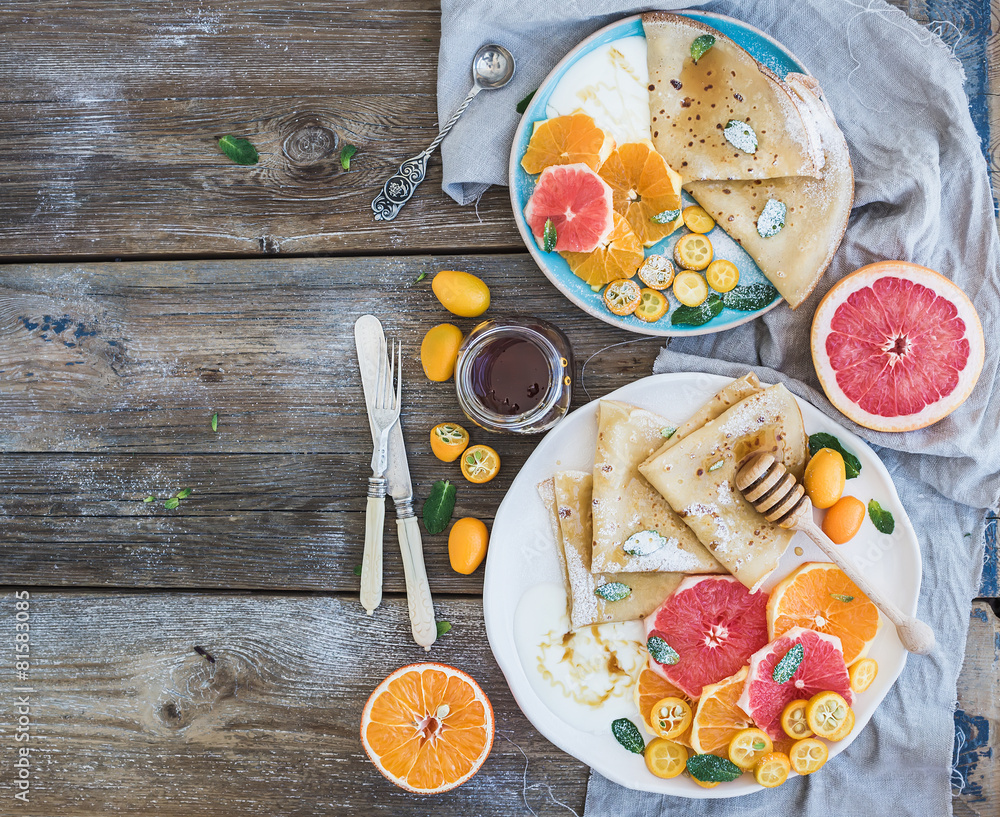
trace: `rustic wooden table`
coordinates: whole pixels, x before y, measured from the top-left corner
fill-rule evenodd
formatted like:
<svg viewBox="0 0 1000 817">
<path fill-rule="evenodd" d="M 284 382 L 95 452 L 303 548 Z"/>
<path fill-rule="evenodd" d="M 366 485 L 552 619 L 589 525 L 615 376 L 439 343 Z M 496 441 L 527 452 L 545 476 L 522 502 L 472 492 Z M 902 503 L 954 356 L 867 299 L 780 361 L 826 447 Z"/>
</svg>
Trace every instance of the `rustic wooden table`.
<svg viewBox="0 0 1000 817">
<path fill-rule="evenodd" d="M 483 771 L 463 788 L 430 802 L 395 789 L 367 762 L 357 736 L 361 708 L 374 685 L 391 670 L 426 656 L 409 639 L 402 573 L 391 530 L 387 536 L 386 600 L 374 618 L 365 617 L 357 599 L 369 440 L 350 328 L 357 315 L 374 311 L 410 351 L 403 366 L 410 396 L 403 419 L 417 496 L 457 470 L 431 457 L 426 434 L 435 420 L 459 415 L 451 385 L 426 382 L 415 355 L 424 330 L 448 317 L 416 276 L 446 268 L 468 269 L 492 286 L 495 312 L 525 311 L 554 318 L 569 336 L 580 362 L 576 405 L 649 373 L 660 343 L 628 335 L 579 313 L 548 284 L 522 249 L 504 189 L 493 189 L 475 208 L 459 208 L 441 194 L 438 160 L 415 201 L 391 225 L 372 222 L 368 203 L 399 161 L 421 149 L 436 133 L 435 76 L 440 12 L 433 0 L 273 0 L 265 5 L 216 0 L 135 4 L 121 0 L 7 0 L 0 9 L 0 447 L 0 539 L 3 629 L 0 813 L 32 815 L 424 814 L 582 813 L 588 769 L 543 740 L 520 713 L 489 651 L 481 617 L 482 572 L 465 578 L 449 570 L 444 537 L 424 537 L 437 614 L 454 625 L 430 656 L 474 672 L 495 705 L 499 736 Z M 1000 627 L 987 597 L 997 595 L 995 549 L 972 620 L 957 716 L 956 813 L 984 815 L 1000 811 L 996 752 Z M 992 18 L 987 0 L 928 2 L 900 4 L 954 43 L 966 66 L 974 114 L 989 146 Z M 504 453 L 504 471 L 488 486 L 461 488 L 456 513 L 489 518 L 535 442 L 478 435 Z M 226 132 L 249 136 L 263 154 L 255 168 L 235 166 L 218 153 L 214 141 Z M 28 803 L 14 801 L 14 756 L 26 731 L 33 747 Z M 31 648 L 21 680 L 14 661 L 15 621 L 27 609 Z M 143 498 L 170 496 L 184 487 L 193 491 L 175 511 Z M 348 173 L 337 162 L 344 142 L 361 148 Z M 16 696 L 30 698 L 28 721 L 17 721 Z"/>
</svg>

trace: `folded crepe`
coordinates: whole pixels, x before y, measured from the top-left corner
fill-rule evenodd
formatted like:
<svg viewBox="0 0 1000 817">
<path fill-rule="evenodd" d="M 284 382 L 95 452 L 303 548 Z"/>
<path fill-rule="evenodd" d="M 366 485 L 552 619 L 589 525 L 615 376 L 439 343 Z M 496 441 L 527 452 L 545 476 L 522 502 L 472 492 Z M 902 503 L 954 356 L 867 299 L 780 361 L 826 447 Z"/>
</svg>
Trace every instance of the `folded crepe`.
<svg viewBox="0 0 1000 817">
<path fill-rule="evenodd" d="M 723 573 L 727 570 L 711 555 L 665 500 L 639 473 L 638 466 L 663 443 L 665 434 L 673 428 L 673 423 L 655 413 L 618 401 L 602 400 L 599 405 L 598 438 L 593 477 L 593 548 L 591 570 L 596 573 L 671 571 L 681 573 Z M 642 543 L 627 541 L 635 534 L 647 531 L 655 535 L 644 535 Z"/>
<path fill-rule="evenodd" d="M 652 140 L 657 150 L 685 181 L 700 180 L 768 179 L 789 176 L 822 176 L 822 142 L 812 123 L 802 116 L 796 99 L 787 84 L 728 37 L 702 23 L 670 13 L 648 12 L 641 16 L 647 42 Z M 738 137 L 731 127 L 726 135 L 730 121 L 750 126 L 756 141 L 755 146 Z M 692 56 L 692 42 L 704 35 L 715 37 L 712 46 L 695 60 Z"/>
<path fill-rule="evenodd" d="M 684 575 L 671 573 L 645 574 L 641 573 L 595 574 L 591 572 L 592 527 L 591 523 L 592 475 L 587 472 L 558 472 L 553 479 L 538 485 L 539 494 L 549 513 L 557 548 L 562 552 L 562 559 L 565 564 L 571 626 L 575 629 L 594 624 L 642 619 L 657 608 L 682 580 Z M 609 601 L 596 594 L 597 588 L 611 582 L 621 582 L 630 588 L 630 595 L 618 601 Z"/>
<path fill-rule="evenodd" d="M 846 142 L 814 78 L 798 74 L 788 74 L 787 83 L 809 115 L 818 124 L 825 156 L 823 179 L 798 176 L 754 181 L 692 181 L 684 187 L 718 224 L 744 248 L 793 310 L 807 298 L 832 260 L 846 229 L 853 201 L 853 174 Z M 774 235 L 763 237 L 758 230 L 758 220 L 765 205 L 771 199 L 786 207 L 784 226 Z"/>
<path fill-rule="evenodd" d="M 639 470 L 664 497 L 700 540 L 729 571 L 753 592 L 758 589 L 776 567 L 794 534 L 768 522 L 747 502 L 736 487 L 735 476 L 740 465 L 753 453 L 764 451 L 772 453 L 801 482 L 807 455 L 807 439 L 798 405 L 789 391 L 779 384 L 747 397 L 661 453 L 655 455 L 640 466 Z"/>
</svg>

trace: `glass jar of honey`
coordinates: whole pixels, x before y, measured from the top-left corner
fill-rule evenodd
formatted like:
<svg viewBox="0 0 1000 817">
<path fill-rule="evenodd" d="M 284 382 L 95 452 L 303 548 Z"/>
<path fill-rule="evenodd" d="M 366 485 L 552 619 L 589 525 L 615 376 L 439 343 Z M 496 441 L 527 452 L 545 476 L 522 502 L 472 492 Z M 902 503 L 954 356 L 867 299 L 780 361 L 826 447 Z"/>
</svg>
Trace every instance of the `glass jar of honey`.
<svg viewBox="0 0 1000 817">
<path fill-rule="evenodd" d="M 573 360 L 570 344 L 564 334 L 553 325 L 540 319 L 523 316 L 497 317 L 477 325 L 464 340 L 459 350 L 455 372 L 456 391 L 461 408 L 469 419 L 486 430 L 524 434 L 539 433 L 551 427 L 567 413 L 571 399 Z"/>
</svg>

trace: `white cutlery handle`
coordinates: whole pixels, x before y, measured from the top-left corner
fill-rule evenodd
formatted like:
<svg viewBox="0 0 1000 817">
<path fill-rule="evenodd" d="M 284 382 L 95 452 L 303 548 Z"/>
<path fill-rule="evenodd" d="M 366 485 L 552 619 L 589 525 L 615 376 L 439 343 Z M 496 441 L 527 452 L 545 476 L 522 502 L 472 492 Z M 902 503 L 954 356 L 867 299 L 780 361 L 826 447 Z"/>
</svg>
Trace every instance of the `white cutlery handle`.
<svg viewBox="0 0 1000 817">
<path fill-rule="evenodd" d="M 383 572 L 383 539 L 385 504 L 385 479 L 370 478 L 366 512 L 365 542 L 361 575 L 360 600 L 368 615 L 372 615 L 375 608 L 379 606 L 382 596 Z"/>
<path fill-rule="evenodd" d="M 412 632 L 415 642 L 429 651 L 437 636 L 437 625 L 423 558 L 422 539 L 416 515 L 397 519 L 397 528 L 403 564 Z"/>
<path fill-rule="evenodd" d="M 859 588 L 894 624 L 903 646 L 910 652 L 918 654 L 927 654 L 934 647 L 935 637 L 932 629 L 924 622 L 905 613 L 882 593 L 846 555 L 839 552 L 838 547 L 810 518 L 799 522 L 796 527 L 807 535 Z"/>
</svg>

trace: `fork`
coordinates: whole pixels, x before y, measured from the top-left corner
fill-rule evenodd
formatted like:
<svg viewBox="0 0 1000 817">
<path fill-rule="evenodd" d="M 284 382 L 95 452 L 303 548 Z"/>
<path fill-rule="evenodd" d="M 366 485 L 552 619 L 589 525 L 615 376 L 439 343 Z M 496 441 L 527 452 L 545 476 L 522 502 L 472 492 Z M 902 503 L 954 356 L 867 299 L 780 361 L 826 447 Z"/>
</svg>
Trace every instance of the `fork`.
<svg viewBox="0 0 1000 817">
<path fill-rule="evenodd" d="M 387 468 L 389 432 L 399 420 L 401 408 L 401 386 L 402 382 L 401 345 L 393 341 L 391 352 L 387 356 L 384 340 L 380 352 L 376 387 L 369 415 L 376 434 L 376 441 L 371 463 L 373 474 L 369 479 L 367 498 L 365 543 L 361 577 L 360 600 L 368 615 L 372 615 L 374 610 L 381 603 L 383 571 L 383 540 L 386 482 L 383 476 Z"/>
</svg>

